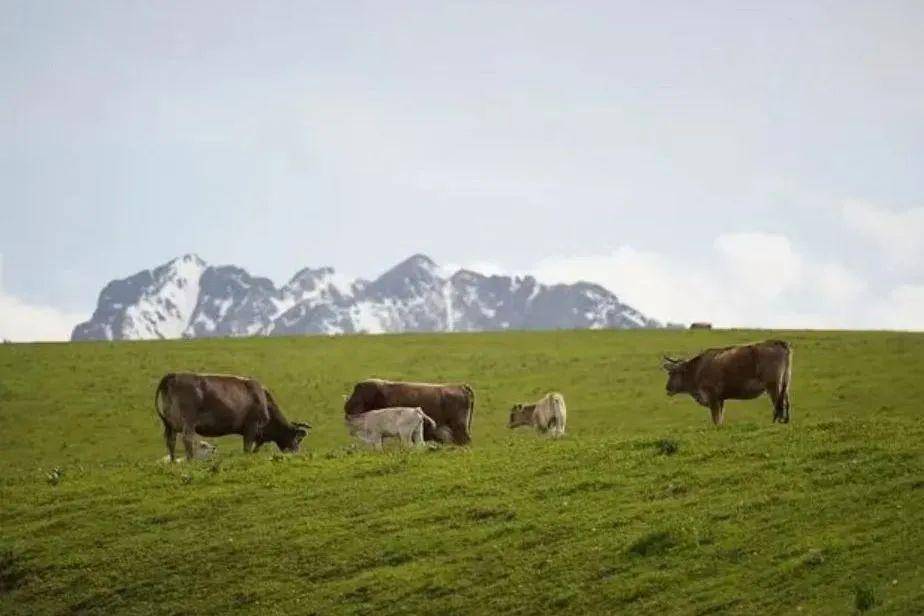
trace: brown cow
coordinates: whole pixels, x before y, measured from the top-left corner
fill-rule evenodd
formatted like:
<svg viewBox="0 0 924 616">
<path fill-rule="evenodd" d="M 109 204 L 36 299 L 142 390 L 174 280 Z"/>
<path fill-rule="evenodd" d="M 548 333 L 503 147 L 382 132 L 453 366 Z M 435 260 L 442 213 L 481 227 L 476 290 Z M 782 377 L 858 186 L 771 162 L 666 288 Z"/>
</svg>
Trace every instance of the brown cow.
<svg viewBox="0 0 924 616">
<path fill-rule="evenodd" d="M 155 392 L 155 409 L 164 426 L 164 437 L 171 462 L 175 459 L 176 434 L 181 432 L 187 460 L 194 459 L 198 435 L 210 437 L 238 434 L 243 435 L 244 452 L 256 452 L 265 442 L 273 441 L 281 451 L 296 452 L 311 426 L 306 423 L 289 422 L 283 415 L 271 393 L 253 378 L 225 375 L 182 373 L 169 373 L 162 378 Z"/>
<path fill-rule="evenodd" d="M 424 424 L 424 439 L 430 441 L 450 441 L 461 446 L 471 442 L 471 424 L 474 407 L 474 393 L 471 387 L 466 384 L 435 384 L 388 381 L 379 379 L 367 379 L 356 384 L 351 395 L 346 401 L 344 408 L 346 416 L 353 415 L 372 410 L 393 407 L 419 407 L 435 422 L 435 426 Z"/>
<path fill-rule="evenodd" d="M 724 401 L 730 399 L 754 399 L 766 391 L 774 404 L 773 422 L 788 423 L 790 419 L 791 347 L 786 341 L 770 340 L 763 342 L 745 345 L 708 349 L 691 359 L 682 360 L 666 357 L 663 366 L 669 375 L 666 387 L 668 395 L 688 393 L 700 404 L 710 408 L 714 424 L 719 425 L 724 422 Z"/>
</svg>

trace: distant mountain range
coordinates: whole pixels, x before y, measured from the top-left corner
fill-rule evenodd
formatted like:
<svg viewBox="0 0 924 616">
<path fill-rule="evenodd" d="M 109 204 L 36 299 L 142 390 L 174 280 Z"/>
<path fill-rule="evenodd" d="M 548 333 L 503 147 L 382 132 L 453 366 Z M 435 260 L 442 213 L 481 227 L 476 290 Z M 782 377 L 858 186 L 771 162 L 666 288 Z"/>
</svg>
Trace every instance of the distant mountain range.
<svg viewBox="0 0 924 616">
<path fill-rule="evenodd" d="M 373 281 L 344 279 L 328 267 L 303 269 L 279 289 L 268 278 L 254 277 L 241 267 L 211 266 L 192 253 L 159 266 L 107 284 L 100 294 L 96 310 L 89 320 L 76 326 L 71 340 L 106 340 L 196 337 L 457 331 L 628 328 L 651 328 L 661 324 L 619 301 L 615 295 L 598 284 L 586 283 L 544 285 L 532 277 L 488 276 L 462 269 L 445 279 L 436 264 L 425 255 L 415 255 L 392 268 Z"/>
</svg>

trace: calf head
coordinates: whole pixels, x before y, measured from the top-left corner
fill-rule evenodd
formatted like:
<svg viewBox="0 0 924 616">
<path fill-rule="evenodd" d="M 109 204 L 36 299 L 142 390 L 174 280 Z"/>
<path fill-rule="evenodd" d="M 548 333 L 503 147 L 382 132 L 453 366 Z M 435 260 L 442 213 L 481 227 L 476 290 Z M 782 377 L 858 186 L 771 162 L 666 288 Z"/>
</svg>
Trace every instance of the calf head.
<svg viewBox="0 0 924 616">
<path fill-rule="evenodd" d="M 662 366 L 668 373 L 668 379 L 666 385 L 666 393 L 670 396 L 685 392 L 685 382 L 686 362 L 678 359 L 665 356 Z"/>
<path fill-rule="evenodd" d="M 528 405 L 517 403 L 511 409 L 508 424 L 508 428 L 515 428 L 517 427 L 531 425 L 533 414 L 536 406 L 532 404 Z"/>
</svg>

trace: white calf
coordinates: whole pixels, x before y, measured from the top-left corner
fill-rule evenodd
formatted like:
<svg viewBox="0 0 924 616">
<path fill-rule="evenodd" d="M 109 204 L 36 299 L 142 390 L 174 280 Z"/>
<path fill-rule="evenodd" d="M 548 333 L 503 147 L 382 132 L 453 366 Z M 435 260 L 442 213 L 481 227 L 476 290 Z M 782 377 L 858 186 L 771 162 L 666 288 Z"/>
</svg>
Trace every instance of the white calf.
<svg viewBox="0 0 924 616">
<path fill-rule="evenodd" d="M 437 424 L 418 407 L 393 407 L 367 411 L 360 414 L 347 416 L 345 420 L 351 435 L 355 436 L 381 450 L 383 437 L 399 437 L 403 446 L 414 444 L 423 445 L 423 422 L 427 421 L 435 429 Z"/>
<path fill-rule="evenodd" d="M 528 425 L 533 426 L 541 433 L 549 432 L 554 437 L 562 436 L 565 431 L 567 412 L 563 396 L 556 392 L 550 392 L 534 404 L 517 404 L 512 407 L 508 424 L 509 428 Z"/>
<path fill-rule="evenodd" d="M 195 452 L 194 459 L 209 459 L 216 451 L 218 447 L 203 440 L 199 440 L 195 447 Z M 161 461 L 165 463 L 170 463 L 170 455 L 166 455 Z M 182 462 L 185 458 L 176 458 L 174 462 L 178 463 Z"/>
</svg>

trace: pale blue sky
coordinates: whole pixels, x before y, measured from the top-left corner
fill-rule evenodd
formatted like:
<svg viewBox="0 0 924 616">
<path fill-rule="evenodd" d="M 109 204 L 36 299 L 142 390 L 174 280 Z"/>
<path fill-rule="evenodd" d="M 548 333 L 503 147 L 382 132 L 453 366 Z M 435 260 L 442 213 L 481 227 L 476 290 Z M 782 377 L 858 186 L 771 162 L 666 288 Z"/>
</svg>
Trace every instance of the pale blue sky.
<svg viewBox="0 0 924 616">
<path fill-rule="evenodd" d="M 214 263 L 234 263 L 281 282 L 302 266 L 332 265 L 345 273 L 370 277 L 413 252 L 425 252 L 442 264 L 488 263 L 502 270 L 539 273 L 562 280 L 591 276 L 657 318 L 687 318 L 677 294 L 693 279 L 693 290 L 724 295 L 727 276 L 714 273 L 737 267 L 739 304 L 725 311 L 705 297 L 702 312 L 733 325 L 766 321 L 768 305 L 795 325 L 872 326 L 884 317 L 853 307 L 896 294 L 909 297 L 908 315 L 924 295 L 924 209 L 924 3 L 918 2 L 266 2 L 0 2 L 0 249 L 4 300 L 40 310 L 88 315 L 103 284 L 191 251 Z M 794 255 L 794 281 L 786 293 L 757 301 L 748 276 L 777 278 L 767 261 L 742 269 L 736 250 L 765 253 L 783 247 Z M 887 315 L 895 327 L 924 327 L 904 313 Z M 835 278 L 835 294 L 816 292 Z"/>
</svg>

